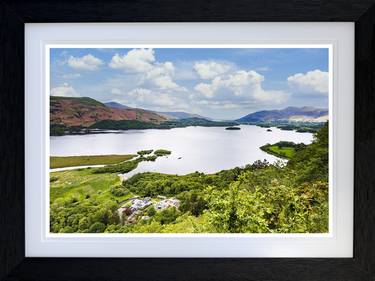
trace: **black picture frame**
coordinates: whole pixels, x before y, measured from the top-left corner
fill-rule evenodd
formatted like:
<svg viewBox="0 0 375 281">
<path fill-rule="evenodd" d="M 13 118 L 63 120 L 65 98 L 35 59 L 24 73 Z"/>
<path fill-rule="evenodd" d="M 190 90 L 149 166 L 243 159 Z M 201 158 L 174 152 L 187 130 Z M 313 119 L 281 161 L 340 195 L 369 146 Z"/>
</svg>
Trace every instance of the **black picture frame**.
<svg viewBox="0 0 375 281">
<path fill-rule="evenodd" d="M 0 222 L 0 280 L 107 280 L 151 280 L 155 281 L 182 280 L 320 280 L 340 281 L 351 280 L 375 280 L 375 75 L 375 0 L 301 0 L 297 1 L 277 0 L 192 0 L 188 1 L 180 0 L 91 0 L 0 0 L 0 7 Z M 338 21 L 355 22 L 355 154 L 354 173 L 355 177 L 354 216 L 354 258 L 285 258 L 281 259 L 271 258 L 264 259 L 256 258 L 243 259 L 213 258 L 200 259 L 182 258 L 177 259 L 133 258 L 25 258 L 25 238 L 24 213 L 25 198 L 24 186 L 25 182 L 24 129 L 24 23 L 77 22 L 254 22 L 295 22 L 306 21 L 319 22 Z"/>
</svg>

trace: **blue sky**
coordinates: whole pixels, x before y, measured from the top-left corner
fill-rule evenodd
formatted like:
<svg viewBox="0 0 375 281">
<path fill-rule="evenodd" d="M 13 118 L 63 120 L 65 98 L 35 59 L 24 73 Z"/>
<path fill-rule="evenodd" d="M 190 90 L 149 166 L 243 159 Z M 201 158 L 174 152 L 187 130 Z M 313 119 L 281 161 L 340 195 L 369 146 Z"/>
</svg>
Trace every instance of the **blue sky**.
<svg viewBox="0 0 375 281">
<path fill-rule="evenodd" d="M 92 97 L 102 102 L 115 101 L 129 106 L 159 111 L 184 111 L 199 114 L 216 119 L 234 119 L 255 111 L 267 109 L 280 109 L 289 106 L 310 106 L 328 108 L 328 49 L 304 48 L 265 48 L 261 49 L 241 48 L 234 49 L 224 48 L 196 48 L 184 49 L 178 48 L 162 49 L 112 49 L 72 48 L 64 49 L 56 48 L 51 50 L 51 95 Z"/>
</svg>

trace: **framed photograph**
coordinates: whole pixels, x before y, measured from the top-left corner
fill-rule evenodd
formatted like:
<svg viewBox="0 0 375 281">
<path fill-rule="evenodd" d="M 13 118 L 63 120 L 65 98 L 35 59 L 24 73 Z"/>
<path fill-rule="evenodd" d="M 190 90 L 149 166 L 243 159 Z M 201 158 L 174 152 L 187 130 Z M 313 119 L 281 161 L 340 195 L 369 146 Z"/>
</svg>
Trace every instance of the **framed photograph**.
<svg viewBox="0 0 375 281">
<path fill-rule="evenodd" d="M 139 1 L 127 5 L 114 2 L 79 3 L 74 8 L 55 1 L 53 5 L 35 1 L 1 3 L 4 26 L 1 31 L 3 56 L 1 64 L 3 100 L 1 110 L 5 126 L 1 136 L 3 159 L 1 202 L 2 233 L 0 277 L 9 280 L 118 280 L 122 279 L 161 280 L 372 280 L 374 276 L 373 209 L 374 198 L 371 154 L 373 121 L 371 96 L 374 70 L 372 32 L 374 8 L 368 3 L 352 5 L 347 10 L 332 4 L 327 6 L 327 15 L 321 15 L 318 5 L 305 6 L 301 16 L 295 17 L 297 7 L 281 6 L 283 13 L 266 14 L 262 8 L 245 15 L 238 7 L 227 10 L 221 7 L 199 7 L 203 14 L 178 20 L 170 13 L 186 9 L 193 12 L 195 8 L 178 3 L 161 3 L 159 18 L 147 11 L 153 5 Z M 240 3 L 249 10 L 250 3 Z"/>
</svg>

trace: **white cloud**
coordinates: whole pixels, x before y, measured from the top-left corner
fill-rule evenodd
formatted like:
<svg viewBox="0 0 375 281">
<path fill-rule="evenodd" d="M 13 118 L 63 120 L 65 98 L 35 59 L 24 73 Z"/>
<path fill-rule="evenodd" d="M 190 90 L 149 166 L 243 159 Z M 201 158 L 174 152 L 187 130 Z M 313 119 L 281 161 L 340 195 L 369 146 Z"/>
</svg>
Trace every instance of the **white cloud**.
<svg viewBox="0 0 375 281">
<path fill-rule="evenodd" d="M 179 109 L 186 109 L 187 105 L 180 99 L 176 97 L 169 94 L 153 91 L 148 89 L 140 88 L 136 88 L 128 93 L 128 100 L 131 100 L 133 104 L 137 105 L 144 108 L 151 108 L 155 110 L 165 110 L 167 107 L 174 110 Z"/>
<path fill-rule="evenodd" d="M 254 96 L 257 100 L 265 102 L 269 102 L 278 104 L 284 102 L 289 98 L 289 94 L 282 91 L 272 90 L 267 90 L 267 91 L 261 88 L 260 88 L 256 91 L 254 91 Z"/>
<path fill-rule="evenodd" d="M 175 70 L 174 77 L 176 80 L 183 81 L 189 81 L 194 80 L 194 81 L 200 78 L 198 74 L 194 69 L 194 63 L 196 62 L 188 61 L 178 61 L 176 62 L 175 63 Z"/>
<path fill-rule="evenodd" d="M 94 71 L 99 69 L 99 66 L 103 64 L 102 60 L 90 54 L 88 54 L 82 57 L 78 57 L 70 56 L 68 60 L 68 65 L 73 68 L 76 69 Z"/>
<path fill-rule="evenodd" d="M 173 75 L 175 70 L 173 63 L 166 61 L 168 62 L 162 63 L 158 63 L 154 64 L 150 70 L 145 74 L 147 74 L 147 78 L 153 78 L 164 75 Z"/>
<path fill-rule="evenodd" d="M 61 77 L 65 79 L 75 79 L 81 77 L 81 74 L 79 73 L 66 73 L 68 74 L 63 74 Z"/>
<path fill-rule="evenodd" d="M 199 92 L 206 96 L 207 98 L 211 98 L 213 97 L 215 92 L 217 89 L 217 84 L 219 83 L 215 83 L 213 80 L 211 84 L 204 83 L 200 83 L 195 86 L 194 89 Z"/>
<path fill-rule="evenodd" d="M 137 88 L 130 92 L 129 91 L 129 96 L 130 96 L 134 97 L 137 101 L 142 103 L 144 104 L 162 106 L 173 106 L 174 104 L 173 100 L 172 99 L 169 95 L 165 94 L 156 93 L 152 93 L 150 90 L 142 88 Z"/>
<path fill-rule="evenodd" d="M 184 87 L 179 86 L 176 82 L 173 81 L 173 77 L 175 73 L 175 68 L 172 62 L 167 62 L 169 61 L 163 63 L 156 61 L 155 55 L 153 49 L 131 49 L 127 54 L 123 55 L 115 54 L 112 58 L 109 67 L 116 69 L 120 69 L 126 71 L 126 72 L 137 73 L 140 75 L 139 80 L 137 84 L 140 85 L 150 84 L 155 87 L 156 86 L 160 90 L 187 91 Z"/>
<path fill-rule="evenodd" d="M 239 88 L 241 89 L 243 86 L 250 85 L 257 85 L 261 83 L 264 79 L 264 76 L 263 76 L 252 70 L 248 71 L 241 70 L 229 75 L 229 77 L 225 82 L 226 86 L 234 88 L 234 89 Z"/>
<path fill-rule="evenodd" d="M 137 88 L 133 90 L 128 93 L 129 96 L 131 96 L 135 97 L 139 99 L 143 99 L 146 95 L 147 96 L 151 94 L 151 90 L 142 88 Z"/>
<path fill-rule="evenodd" d="M 178 84 L 174 82 L 172 77 L 174 76 L 175 68 L 172 62 L 166 62 L 164 63 L 158 63 L 154 64 L 152 69 L 146 73 L 145 78 L 146 79 L 147 79 L 159 88 L 159 89 L 164 90 L 185 90 L 184 88 L 179 86 Z"/>
<path fill-rule="evenodd" d="M 195 86 L 195 90 L 200 92 L 207 97 L 211 98 L 218 94 L 222 93 L 224 91 L 228 91 L 237 96 L 246 95 L 250 95 L 252 88 L 256 89 L 264 79 L 263 76 L 254 71 L 248 71 L 240 70 L 226 76 L 227 77 L 221 76 L 216 77 L 209 83 L 201 83 Z"/>
<path fill-rule="evenodd" d="M 112 88 L 110 92 L 112 93 L 110 94 L 117 95 L 121 95 L 122 93 L 122 91 L 120 89 L 116 88 Z"/>
<path fill-rule="evenodd" d="M 72 97 L 78 97 L 80 96 L 73 87 L 69 85 L 66 83 L 65 83 L 62 85 L 51 89 L 51 95 L 54 96 Z"/>
<path fill-rule="evenodd" d="M 114 69 L 120 69 L 137 72 L 143 72 L 150 71 L 153 67 L 152 63 L 155 61 L 154 53 L 154 49 L 132 49 L 125 55 L 115 54 L 110 61 L 109 66 Z"/>
<path fill-rule="evenodd" d="M 231 67 L 229 64 L 216 62 L 214 61 L 204 61 L 200 62 L 196 62 L 194 65 L 194 69 L 198 74 L 200 78 L 205 79 L 210 79 L 214 78 L 219 75 L 223 74 L 229 71 Z"/>
<path fill-rule="evenodd" d="M 306 74 L 300 73 L 295 74 L 287 78 L 288 84 L 293 88 L 303 93 L 314 94 L 324 94 L 328 93 L 328 72 L 326 72 L 316 69 L 317 70 L 309 71 Z"/>
<path fill-rule="evenodd" d="M 248 71 L 240 70 L 227 75 L 217 76 L 208 83 L 200 83 L 196 85 L 194 89 L 206 98 L 212 100 L 208 104 L 213 108 L 234 108 L 236 103 L 239 105 L 247 106 L 249 104 L 253 104 L 257 102 L 278 103 L 282 103 L 287 99 L 289 95 L 283 91 L 267 90 L 263 89 L 262 84 L 265 77 L 252 70 Z"/>
<path fill-rule="evenodd" d="M 171 77 L 169 76 L 161 76 L 154 78 L 154 80 L 153 80 L 155 84 L 156 85 L 161 89 L 165 90 L 170 89 L 177 89 L 180 87 L 174 82 L 173 82 Z M 180 89 L 182 89 L 181 87 Z"/>
<path fill-rule="evenodd" d="M 242 104 L 234 103 L 230 101 L 225 100 L 223 101 L 202 100 L 198 100 L 200 101 L 195 101 L 195 104 L 202 105 L 211 109 L 230 109 L 239 108 L 244 105 Z"/>
<path fill-rule="evenodd" d="M 265 72 L 272 70 L 267 66 L 261 66 L 263 67 L 259 67 L 255 68 L 256 71 Z"/>
</svg>

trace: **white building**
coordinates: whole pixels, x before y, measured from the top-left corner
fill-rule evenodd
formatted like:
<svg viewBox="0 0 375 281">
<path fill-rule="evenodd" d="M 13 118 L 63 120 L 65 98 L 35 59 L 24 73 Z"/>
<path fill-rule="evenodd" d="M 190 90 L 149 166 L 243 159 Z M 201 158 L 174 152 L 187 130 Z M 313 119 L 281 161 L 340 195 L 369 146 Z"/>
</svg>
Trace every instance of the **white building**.
<svg viewBox="0 0 375 281">
<path fill-rule="evenodd" d="M 174 208 L 178 209 L 180 205 L 180 201 L 177 199 L 172 198 L 170 199 L 165 199 L 155 204 L 155 208 L 158 210 L 167 209 L 165 208 L 172 207 L 176 207 Z"/>
</svg>

